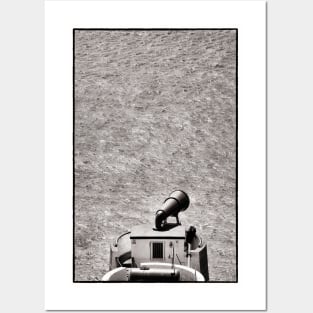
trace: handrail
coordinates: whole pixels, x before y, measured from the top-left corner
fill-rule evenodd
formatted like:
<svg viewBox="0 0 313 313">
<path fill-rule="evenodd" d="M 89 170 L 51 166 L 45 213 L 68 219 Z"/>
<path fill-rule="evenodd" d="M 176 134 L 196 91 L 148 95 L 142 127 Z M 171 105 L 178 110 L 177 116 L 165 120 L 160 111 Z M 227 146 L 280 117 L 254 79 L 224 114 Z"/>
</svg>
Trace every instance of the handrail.
<svg viewBox="0 0 313 313">
<path fill-rule="evenodd" d="M 120 239 L 121 238 L 126 235 L 132 232 L 130 231 L 128 231 L 124 233 L 117 237 L 115 241 L 114 246 L 117 247 L 118 243 L 118 242 Z"/>
</svg>

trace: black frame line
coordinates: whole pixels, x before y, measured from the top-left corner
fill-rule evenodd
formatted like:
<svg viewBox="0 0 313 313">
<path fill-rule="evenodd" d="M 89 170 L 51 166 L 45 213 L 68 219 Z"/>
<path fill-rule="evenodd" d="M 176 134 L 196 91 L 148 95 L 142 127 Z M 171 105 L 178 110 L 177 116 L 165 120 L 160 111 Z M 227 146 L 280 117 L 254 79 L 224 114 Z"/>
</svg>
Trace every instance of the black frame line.
<svg viewBox="0 0 313 313">
<path fill-rule="evenodd" d="M 72 199 L 73 205 L 72 217 L 73 223 L 73 239 L 72 237 L 73 251 L 72 259 L 73 265 L 72 263 L 73 269 L 72 277 L 73 283 L 77 282 L 75 280 L 75 29 L 73 29 L 72 38 L 73 42 L 71 43 L 73 44 L 72 51 L 73 55 L 72 56 L 73 60 L 72 69 L 72 74 L 73 78 L 72 85 L 73 92 L 72 96 L 73 106 L 73 134 L 72 132 L 73 139 L 72 137 L 73 145 L 72 149 L 73 157 L 73 163 L 72 167 L 73 171 L 73 187 L 72 185 L 73 191 Z"/>
<path fill-rule="evenodd" d="M 73 201 L 73 209 L 72 213 L 73 217 L 73 236 L 72 240 L 73 246 L 72 261 L 73 265 L 72 280 L 73 283 L 120 283 L 122 284 L 137 283 L 139 282 L 103 281 L 89 281 L 75 280 L 75 31 L 187 31 L 210 30 L 236 30 L 236 280 L 232 281 L 219 281 L 197 282 L 190 282 L 186 281 L 176 282 L 161 282 L 168 284 L 186 283 L 191 284 L 197 284 L 202 283 L 206 284 L 213 283 L 221 284 L 226 283 L 238 283 L 238 28 L 72 28 L 73 43 L 72 51 L 73 53 L 72 76 L 73 100 L 73 131 L 72 135 L 73 145 L 72 149 L 73 157 Z M 160 282 L 144 282 L 151 284 L 160 284 Z M 198 310 L 202 312 L 207 310 Z M 182 311 L 190 311 L 188 310 L 179 310 Z"/>
</svg>

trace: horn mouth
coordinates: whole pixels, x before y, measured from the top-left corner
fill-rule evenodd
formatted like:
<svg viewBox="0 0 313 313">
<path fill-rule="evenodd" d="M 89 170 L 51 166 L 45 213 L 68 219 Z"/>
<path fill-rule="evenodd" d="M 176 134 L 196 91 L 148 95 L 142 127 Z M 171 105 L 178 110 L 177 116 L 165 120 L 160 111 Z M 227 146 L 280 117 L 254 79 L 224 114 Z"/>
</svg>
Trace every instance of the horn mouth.
<svg viewBox="0 0 313 313">
<path fill-rule="evenodd" d="M 167 222 L 166 221 L 169 216 L 173 216 L 176 217 L 177 221 L 177 225 L 180 224 L 178 218 L 178 216 L 179 212 L 184 211 L 187 209 L 190 203 L 190 200 L 186 192 L 180 190 L 176 190 L 171 193 L 169 197 L 165 200 L 161 208 L 162 209 L 157 210 L 155 218 L 155 228 L 159 230 L 164 229 L 165 226 Z"/>
</svg>

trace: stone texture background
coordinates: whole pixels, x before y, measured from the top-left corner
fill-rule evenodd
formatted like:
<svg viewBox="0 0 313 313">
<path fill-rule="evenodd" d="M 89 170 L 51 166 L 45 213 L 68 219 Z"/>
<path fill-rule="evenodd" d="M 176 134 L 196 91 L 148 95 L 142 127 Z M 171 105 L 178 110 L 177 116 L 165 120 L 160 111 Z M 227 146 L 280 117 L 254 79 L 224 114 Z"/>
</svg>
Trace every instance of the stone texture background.
<svg viewBox="0 0 313 313">
<path fill-rule="evenodd" d="M 100 280 L 109 267 L 109 244 L 120 234 L 135 225 L 143 223 L 153 223 L 155 211 L 172 190 L 181 189 L 189 194 L 191 201 L 190 207 L 180 215 L 183 224 L 196 226 L 198 232 L 208 244 L 208 260 L 211 280 L 235 280 L 236 274 L 236 32 L 231 30 L 153 31 L 81 31 L 75 30 L 75 244 L 75 280 Z"/>
</svg>

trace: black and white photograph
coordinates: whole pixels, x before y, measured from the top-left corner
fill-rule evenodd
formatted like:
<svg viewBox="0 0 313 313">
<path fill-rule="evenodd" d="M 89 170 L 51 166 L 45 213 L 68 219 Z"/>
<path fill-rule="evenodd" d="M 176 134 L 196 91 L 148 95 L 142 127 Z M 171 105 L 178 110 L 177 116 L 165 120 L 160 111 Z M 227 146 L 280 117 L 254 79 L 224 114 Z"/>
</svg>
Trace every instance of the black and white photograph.
<svg viewBox="0 0 313 313">
<path fill-rule="evenodd" d="M 1 295 L 0 312 L 140 312 L 245 312 L 264 311 L 272 313 L 312 312 L 312 220 L 313 216 L 312 185 L 313 168 L 312 131 L 312 41 L 312 1 L 259 0 L 255 1 L 203 1 L 181 0 L 155 1 L 121 0 L 117 1 L 48 0 L 44 1 L 2 1 L 2 64 L 1 149 L 2 206 Z"/>
<path fill-rule="evenodd" d="M 263 310 L 266 306 L 266 49 L 266 3 L 262 1 L 63 1 L 47 1 L 45 24 L 45 293 L 45 309 L 53 310 Z M 172 301 L 184 294 L 198 301 Z M 155 294 L 172 295 L 155 302 Z"/>
<path fill-rule="evenodd" d="M 237 134 L 238 88 L 238 28 L 190 29 L 101 29 L 75 28 L 73 32 L 73 282 L 213 282 L 237 283 L 238 279 L 238 245 L 237 237 L 238 217 L 238 138 Z"/>
</svg>

